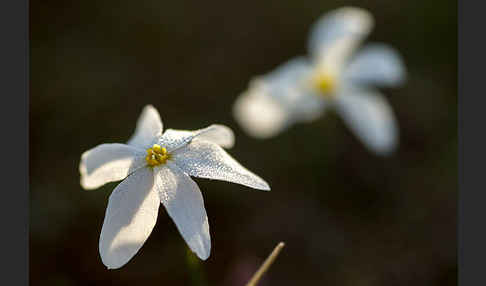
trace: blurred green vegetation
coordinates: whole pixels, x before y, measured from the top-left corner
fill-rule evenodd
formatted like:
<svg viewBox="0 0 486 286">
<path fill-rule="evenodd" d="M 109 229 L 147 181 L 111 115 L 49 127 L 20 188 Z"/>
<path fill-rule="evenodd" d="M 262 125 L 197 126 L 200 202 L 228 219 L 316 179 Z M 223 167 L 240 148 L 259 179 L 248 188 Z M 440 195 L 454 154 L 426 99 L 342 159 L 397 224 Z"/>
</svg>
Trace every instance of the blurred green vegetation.
<svg viewBox="0 0 486 286">
<path fill-rule="evenodd" d="M 30 179 L 30 284 L 35 285 L 196 285 L 204 280 L 209 285 L 244 285 L 278 241 L 285 241 L 287 246 L 260 285 L 334 285 L 338 286 L 425 285 L 456 285 L 457 109 L 457 30 L 456 1 L 273 1 L 129 1 L 89 0 L 83 1 L 31 0 Z M 162 207 L 154 231 L 139 253 L 121 270 L 107 271 L 99 258 L 98 241 L 108 197 L 117 183 L 109 184 L 95 191 L 83 191 L 79 184 L 78 163 L 82 152 L 101 143 L 126 141 L 132 133 L 143 106 L 150 103 L 160 111 L 165 128 L 196 129 L 218 122 L 232 127 L 236 134 L 236 146 L 228 152 L 271 184 L 272 191 L 267 193 L 224 182 L 196 179 L 204 195 L 212 239 L 212 252 L 208 261 L 191 264 L 186 245 Z M 401 88 L 383 90 L 392 104 L 400 125 L 400 149 L 390 158 L 377 157 L 368 152 L 332 111 L 314 123 L 297 125 L 274 139 L 261 141 L 247 137 L 232 118 L 231 105 L 253 76 L 265 73 L 294 56 L 305 54 L 309 27 L 325 11 L 351 5 L 366 8 L 376 16 L 376 26 L 368 40 L 388 43 L 400 51 L 407 65 L 409 76 L 407 84 Z"/>
</svg>

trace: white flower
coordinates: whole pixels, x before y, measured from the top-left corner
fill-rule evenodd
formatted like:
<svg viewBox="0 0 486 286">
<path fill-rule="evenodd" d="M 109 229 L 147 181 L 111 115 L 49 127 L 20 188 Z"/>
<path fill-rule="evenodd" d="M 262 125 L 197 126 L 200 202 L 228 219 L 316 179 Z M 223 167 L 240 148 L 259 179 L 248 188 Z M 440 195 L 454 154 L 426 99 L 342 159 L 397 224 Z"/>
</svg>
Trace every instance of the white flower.
<svg viewBox="0 0 486 286">
<path fill-rule="evenodd" d="M 234 143 L 234 136 L 232 130 L 222 125 L 212 125 L 206 128 L 194 131 L 185 131 L 168 129 L 162 134 L 162 123 L 156 109 L 150 105 L 145 107 L 137 123 L 135 133 L 127 144 L 102 144 L 82 154 L 80 166 L 81 184 L 85 189 L 97 188 L 108 182 L 123 180 L 114 190 L 110 196 L 99 240 L 99 250 L 102 261 L 109 268 L 119 268 L 128 262 L 142 246 L 150 234 L 156 222 L 160 202 L 162 203 L 189 247 L 202 260 L 209 258 L 211 245 L 208 221 L 202 195 L 197 185 L 189 176 L 227 181 L 262 190 L 271 190 L 265 181 L 242 166 L 220 147 L 230 148 Z"/>
<path fill-rule="evenodd" d="M 357 8 L 348 7 L 335 10 L 324 15 L 318 20 L 311 31 L 308 44 L 311 58 L 298 57 L 289 61 L 269 74 L 257 77 L 251 81 L 248 89 L 239 96 L 234 105 L 233 112 L 236 119 L 247 133 L 255 137 L 266 138 L 273 136 L 295 123 L 311 121 L 322 115 L 327 108 L 335 108 L 349 127 L 364 143 L 369 148 L 379 154 L 389 153 L 395 148 L 398 140 L 398 128 L 390 106 L 386 100 L 372 85 L 393 86 L 402 83 L 405 78 L 405 70 L 400 56 L 391 48 L 382 44 L 369 44 L 355 53 L 357 47 L 373 27 L 373 18 L 367 11 Z"/>
</svg>

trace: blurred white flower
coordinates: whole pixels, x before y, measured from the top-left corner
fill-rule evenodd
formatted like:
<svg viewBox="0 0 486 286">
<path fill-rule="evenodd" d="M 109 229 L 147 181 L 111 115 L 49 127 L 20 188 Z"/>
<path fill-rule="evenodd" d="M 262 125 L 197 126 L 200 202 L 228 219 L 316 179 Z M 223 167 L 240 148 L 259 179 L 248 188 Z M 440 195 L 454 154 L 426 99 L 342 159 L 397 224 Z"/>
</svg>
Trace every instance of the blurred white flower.
<svg viewBox="0 0 486 286">
<path fill-rule="evenodd" d="M 255 137 L 264 138 L 272 137 L 294 123 L 311 121 L 322 115 L 325 110 L 332 107 L 340 114 L 344 121 L 369 149 L 379 154 L 387 154 L 395 149 L 398 139 L 398 128 L 390 106 L 386 100 L 372 85 L 385 86 L 393 86 L 402 83 L 405 78 L 405 69 L 401 59 L 395 50 L 382 44 L 368 44 L 355 53 L 357 47 L 373 28 L 373 19 L 369 12 L 359 8 L 345 7 L 324 14 L 315 24 L 311 31 L 308 44 L 311 60 L 301 57 L 294 58 L 272 72 L 255 78 L 250 82 L 248 90 L 242 93 L 236 101 L 233 110 L 234 116 L 246 132 Z"/>
<path fill-rule="evenodd" d="M 221 125 L 212 125 L 206 128 L 194 131 L 186 131 L 169 129 L 162 133 L 162 123 L 156 109 L 150 105 L 145 107 L 137 123 L 135 133 L 127 144 L 102 144 L 83 153 L 80 162 L 81 184 L 85 189 L 97 188 L 108 182 L 123 180 L 114 190 L 110 196 L 99 240 L 99 250 L 102 261 L 110 269 L 119 268 L 128 262 L 142 246 L 150 234 L 156 222 L 160 202 L 162 203 L 189 247 L 202 260 L 209 258 L 211 245 L 208 221 L 202 195 L 197 185 L 189 176 L 228 181 L 261 190 L 271 190 L 265 181 L 242 166 L 220 147 L 230 148 L 234 143 L 234 134 L 228 127 Z"/>
</svg>

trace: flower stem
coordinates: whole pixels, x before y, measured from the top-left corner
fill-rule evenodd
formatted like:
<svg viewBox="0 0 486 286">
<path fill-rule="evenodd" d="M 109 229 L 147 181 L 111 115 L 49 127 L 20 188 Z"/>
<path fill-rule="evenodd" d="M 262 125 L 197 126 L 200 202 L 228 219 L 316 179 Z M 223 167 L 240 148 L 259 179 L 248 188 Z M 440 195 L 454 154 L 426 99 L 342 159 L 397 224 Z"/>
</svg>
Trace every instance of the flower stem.
<svg viewBox="0 0 486 286">
<path fill-rule="evenodd" d="M 193 285 L 204 286 L 208 285 L 205 273 L 200 260 L 197 257 L 189 248 L 187 248 L 186 257 L 186 263 L 189 269 L 189 273 L 192 286 Z"/>
<path fill-rule="evenodd" d="M 257 271 L 246 285 L 247 286 L 256 286 L 263 275 L 269 268 L 275 260 L 283 247 L 285 246 L 285 242 L 280 242 L 274 249 Z"/>
</svg>

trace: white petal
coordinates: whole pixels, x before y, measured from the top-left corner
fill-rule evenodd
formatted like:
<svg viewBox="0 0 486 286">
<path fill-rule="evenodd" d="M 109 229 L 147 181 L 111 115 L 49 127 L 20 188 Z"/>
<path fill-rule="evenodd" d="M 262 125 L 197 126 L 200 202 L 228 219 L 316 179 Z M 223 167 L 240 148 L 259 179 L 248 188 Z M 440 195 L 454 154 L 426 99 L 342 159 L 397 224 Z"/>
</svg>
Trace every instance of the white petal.
<svg viewBox="0 0 486 286">
<path fill-rule="evenodd" d="M 272 72 L 253 81 L 250 90 L 254 89 L 261 89 L 263 94 L 269 95 L 283 105 L 290 114 L 291 120 L 298 121 L 308 121 L 315 118 L 322 113 L 323 106 L 324 102 L 320 96 L 314 92 L 314 88 L 312 87 L 310 78 L 313 72 L 313 67 L 305 57 L 297 57 L 288 61 L 280 66 Z"/>
<path fill-rule="evenodd" d="M 208 220 L 205 209 L 202 195 L 196 183 L 190 177 L 185 174 L 173 163 L 169 161 L 166 165 L 161 166 L 154 168 L 155 180 L 155 184 L 159 194 L 161 203 L 164 205 L 170 217 L 171 217 L 180 233 L 190 248 L 200 259 L 205 260 L 209 257 L 211 245 Z"/>
<path fill-rule="evenodd" d="M 373 27 L 374 23 L 372 15 L 364 9 L 352 7 L 344 7 L 325 14 L 314 24 L 311 30 L 308 43 L 310 52 L 313 57 L 318 63 L 320 69 L 329 72 L 340 73 L 341 68 L 355 49 L 360 43 L 369 33 Z"/>
<path fill-rule="evenodd" d="M 273 98 L 263 93 L 262 90 L 255 90 L 241 94 L 236 100 L 233 107 L 233 115 L 236 120 L 244 130 L 246 132 L 250 135 L 257 138 L 269 138 L 274 136 L 287 127 L 289 122 L 288 118 L 290 113 L 284 108 Z"/>
<path fill-rule="evenodd" d="M 262 138 L 268 138 L 277 134 L 294 123 L 301 121 L 309 121 L 313 120 L 322 114 L 324 105 L 324 100 L 313 92 L 309 79 L 312 68 L 306 59 L 302 57 L 298 57 L 288 61 L 273 71 L 263 76 L 258 77 L 251 82 L 249 89 L 240 95 L 235 102 L 233 109 L 233 115 L 246 132 L 255 137 Z"/>
<path fill-rule="evenodd" d="M 190 143 L 192 139 L 197 137 L 199 139 L 211 142 L 219 145 L 223 147 L 229 148 L 234 145 L 234 135 L 231 129 L 223 125 L 215 124 L 205 128 L 192 131 L 186 130 L 181 130 L 167 129 L 158 140 L 158 144 L 166 148 L 170 152 L 182 147 Z"/>
<path fill-rule="evenodd" d="M 235 139 L 233 131 L 229 127 L 222 125 L 218 124 L 214 124 L 202 130 L 195 131 L 198 139 L 208 141 L 216 144 L 225 148 L 233 148 Z"/>
<path fill-rule="evenodd" d="M 336 105 L 338 113 L 340 113 L 344 121 L 349 127 L 362 141 L 367 147 L 378 154 L 385 155 L 393 151 L 398 143 L 398 127 L 391 107 L 385 98 L 380 93 L 364 90 L 349 91 L 345 94 L 340 94 L 336 99 Z"/>
<path fill-rule="evenodd" d="M 263 190 L 270 190 L 269 186 L 265 181 L 242 166 L 219 146 L 215 144 L 200 140 L 196 138 L 188 145 L 183 148 L 177 150 L 173 155 L 173 159 L 177 166 L 190 176 L 227 181 L 244 185 L 253 188 Z"/>
<path fill-rule="evenodd" d="M 153 187 L 153 171 L 148 168 L 142 168 L 131 175 L 117 186 L 110 196 L 100 237 L 99 246 L 100 255 L 104 265 L 111 269 L 120 268 L 125 264 L 137 253 L 149 236 L 156 222 L 157 218 L 160 201 L 158 194 Z"/>
<path fill-rule="evenodd" d="M 95 189 L 109 182 L 118 181 L 123 179 L 139 168 L 145 166 L 145 154 L 144 150 L 131 146 L 123 144 L 113 143 L 115 144 L 102 144 L 83 153 L 81 157 L 79 168 L 81 175 L 81 184 L 84 189 Z"/>
<path fill-rule="evenodd" d="M 405 67 L 402 58 L 395 49 L 383 44 L 369 44 L 359 51 L 346 69 L 345 74 L 346 79 L 357 85 L 367 84 L 365 85 L 373 84 L 383 86 L 392 86 L 400 84 L 404 82 L 406 76 Z"/>
<path fill-rule="evenodd" d="M 130 139 L 127 144 L 139 147 L 144 149 L 150 147 L 150 145 L 154 143 L 155 139 L 161 135 L 163 127 L 159 114 L 155 108 L 151 105 L 147 105 L 143 110 L 137 122 L 136 129 L 134 135 Z"/>
<path fill-rule="evenodd" d="M 168 151 L 171 152 L 176 149 L 180 148 L 188 144 L 194 137 L 194 131 L 184 130 L 167 129 L 158 140 L 157 143 L 158 144 L 163 147 L 167 148 Z"/>
</svg>

